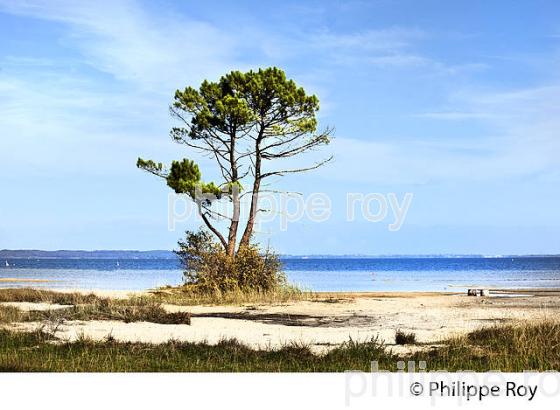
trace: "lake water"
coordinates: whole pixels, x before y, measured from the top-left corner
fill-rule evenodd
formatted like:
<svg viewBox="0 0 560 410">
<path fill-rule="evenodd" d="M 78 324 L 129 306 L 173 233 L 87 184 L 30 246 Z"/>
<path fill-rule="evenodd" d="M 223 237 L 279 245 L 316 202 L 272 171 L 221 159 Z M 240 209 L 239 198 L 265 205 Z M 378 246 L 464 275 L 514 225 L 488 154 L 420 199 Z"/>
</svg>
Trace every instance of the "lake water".
<svg viewBox="0 0 560 410">
<path fill-rule="evenodd" d="M 469 287 L 508 288 L 560 288 L 560 257 L 515 257 L 486 258 L 472 257 L 450 258 L 311 258 L 283 258 L 284 268 L 290 282 L 312 291 L 461 291 Z M 5 260 L 0 261 L 0 278 L 31 279 L 42 279 L 52 281 L 47 283 L 33 283 L 32 286 L 46 286 L 52 288 L 66 288 L 140 290 L 166 285 L 176 285 L 182 283 L 182 274 L 178 260 L 171 259 L 8 259 L 9 268 L 5 266 Z M 29 286 L 29 283 L 1 282 L 0 286 Z"/>
</svg>

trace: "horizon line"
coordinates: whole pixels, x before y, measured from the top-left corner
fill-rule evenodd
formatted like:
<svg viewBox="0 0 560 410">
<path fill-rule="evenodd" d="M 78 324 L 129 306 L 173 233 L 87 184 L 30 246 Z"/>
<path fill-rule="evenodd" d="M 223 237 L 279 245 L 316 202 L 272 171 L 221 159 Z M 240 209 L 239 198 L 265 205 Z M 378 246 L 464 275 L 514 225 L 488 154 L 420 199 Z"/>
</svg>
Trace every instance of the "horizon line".
<svg viewBox="0 0 560 410">
<path fill-rule="evenodd" d="M 554 253 L 547 253 L 509 254 L 492 254 L 470 253 L 432 253 L 410 254 L 365 254 L 361 253 L 351 254 L 339 254 L 335 253 L 315 254 L 308 254 L 278 253 L 279 257 L 293 256 L 296 257 L 356 257 L 365 258 L 402 257 L 471 257 L 494 258 L 523 257 L 560 257 L 560 254 Z M 76 249 L 61 249 L 55 250 L 33 249 L 0 249 L 0 253 L 15 252 L 30 252 L 53 253 L 73 252 L 78 253 L 128 253 L 155 253 L 160 252 L 169 253 L 173 253 L 173 250 L 161 249 L 136 250 L 132 249 L 96 249 L 92 250 Z"/>
</svg>

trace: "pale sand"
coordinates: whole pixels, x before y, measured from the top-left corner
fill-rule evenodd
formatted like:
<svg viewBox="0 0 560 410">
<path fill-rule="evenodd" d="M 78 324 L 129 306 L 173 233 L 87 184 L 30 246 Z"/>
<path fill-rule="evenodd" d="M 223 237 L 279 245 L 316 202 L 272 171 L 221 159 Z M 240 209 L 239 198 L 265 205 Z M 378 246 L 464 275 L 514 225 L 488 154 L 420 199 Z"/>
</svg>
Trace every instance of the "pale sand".
<svg viewBox="0 0 560 410">
<path fill-rule="evenodd" d="M 512 323 L 557 318 L 560 311 L 560 296 L 547 296 L 504 298 L 492 297 L 480 298 L 448 294 L 410 293 L 368 293 L 364 294 L 333 294 L 338 301 L 328 298 L 318 301 L 305 301 L 274 305 L 236 306 L 186 306 L 164 305 L 168 311 L 188 311 L 193 314 L 192 325 L 166 325 L 142 322 L 129 324 L 112 321 L 66 322 L 58 329 L 57 338 L 73 340 L 82 335 L 96 339 L 102 339 L 110 335 L 118 340 L 162 343 L 171 339 L 196 342 L 205 341 L 213 345 L 223 339 L 234 338 L 254 348 L 275 348 L 292 343 L 303 343 L 311 346 L 314 351 L 323 352 L 350 339 L 362 341 L 377 337 L 396 351 L 403 351 L 402 347 L 393 345 L 396 329 L 415 333 L 419 342 L 423 343 L 425 348 L 451 336 L 464 334 L 480 327 L 498 323 Z M 35 329 L 39 323 L 16 324 L 17 329 Z M 417 349 L 419 347 L 409 347 L 404 350 Z"/>
</svg>

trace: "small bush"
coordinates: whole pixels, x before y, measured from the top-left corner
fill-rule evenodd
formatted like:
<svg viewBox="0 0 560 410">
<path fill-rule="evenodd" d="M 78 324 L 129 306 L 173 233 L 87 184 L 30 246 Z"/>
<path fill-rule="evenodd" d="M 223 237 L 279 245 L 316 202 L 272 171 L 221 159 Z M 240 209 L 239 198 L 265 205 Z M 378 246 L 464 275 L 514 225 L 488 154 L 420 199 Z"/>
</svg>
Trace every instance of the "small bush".
<svg viewBox="0 0 560 410">
<path fill-rule="evenodd" d="M 285 276 L 281 271 L 281 263 L 276 255 L 267 251 L 262 253 L 256 245 L 252 245 L 239 249 L 235 257 L 228 256 L 220 245 L 214 242 L 210 233 L 202 230 L 195 233 L 187 232 L 185 241 L 179 241 L 179 250 L 175 253 L 180 257 L 184 270 L 185 285 L 196 293 L 218 295 L 237 292 L 257 292 L 261 293 L 273 291 L 287 284 Z"/>
<path fill-rule="evenodd" d="M 399 330 L 396 331 L 395 339 L 395 343 L 398 345 L 415 344 L 416 342 L 416 336 L 414 332 L 407 333 L 399 329 Z"/>
</svg>

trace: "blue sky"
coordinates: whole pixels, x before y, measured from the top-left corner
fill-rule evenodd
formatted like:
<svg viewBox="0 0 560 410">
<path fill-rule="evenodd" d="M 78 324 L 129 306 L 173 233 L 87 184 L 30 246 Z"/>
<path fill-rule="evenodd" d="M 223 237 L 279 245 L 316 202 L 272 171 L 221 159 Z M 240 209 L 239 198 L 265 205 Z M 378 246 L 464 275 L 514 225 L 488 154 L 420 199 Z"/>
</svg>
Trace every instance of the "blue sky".
<svg viewBox="0 0 560 410">
<path fill-rule="evenodd" d="M 336 138 L 326 150 L 336 156 L 333 163 L 317 172 L 283 179 L 278 186 L 305 193 L 324 192 L 333 200 L 333 216 L 325 222 L 298 221 L 282 232 L 273 222 L 256 237 L 284 253 L 305 254 L 560 253 L 560 15 L 560 3 L 553 1 L 306 1 L 265 2 L 117 1 L 0 1 L 0 248 L 85 249 L 172 249 L 182 229 L 197 227 L 199 222 L 192 219 L 173 232 L 167 229 L 168 188 L 134 168 L 137 156 L 166 161 L 196 155 L 171 142 L 168 132 L 173 123 L 166 111 L 175 89 L 216 78 L 232 69 L 248 69 L 276 65 L 321 100 L 320 124 L 336 126 Z M 385 223 L 345 220 L 346 192 L 415 194 L 402 230 L 390 233 Z M 202 162 L 204 173 L 212 176 L 211 163 Z"/>
</svg>

